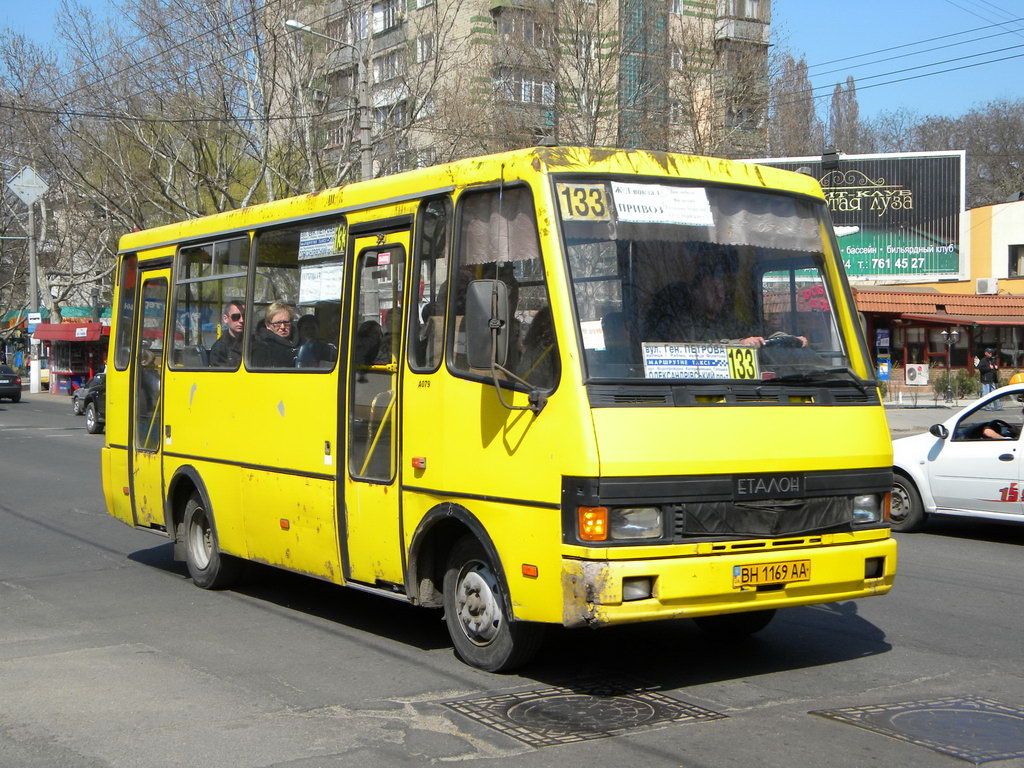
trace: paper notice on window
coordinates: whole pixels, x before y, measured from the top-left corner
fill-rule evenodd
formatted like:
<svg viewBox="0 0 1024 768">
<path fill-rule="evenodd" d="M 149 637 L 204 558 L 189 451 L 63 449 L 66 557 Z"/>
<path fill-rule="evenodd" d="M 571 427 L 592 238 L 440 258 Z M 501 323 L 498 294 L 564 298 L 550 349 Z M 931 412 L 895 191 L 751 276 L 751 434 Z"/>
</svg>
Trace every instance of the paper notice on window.
<svg viewBox="0 0 1024 768">
<path fill-rule="evenodd" d="M 618 219 L 622 222 L 659 223 L 689 226 L 714 226 L 714 220 L 706 190 L 699 187 L 680 187 L 650 184 L 633 184 L 612 182 L 612 194 Z"/>
<path fill-rule="evenodd" d="M 699 344 L 642 342 L 644 374 L 646 379 L 669 379 L 674 378 L 697 379 L 730 379 L 730 370 L 727 346 L 717 344 Z"/>
<path fill-rule="evenodd" d="M 343 266 L 338 264 L 328 264 L 319 266 L 303 267 L 300 271 L 299 304 L 310 304 L 325 301 L 339 301 L 341 296 L 343 273 Z"/>
<path fill-rule="evenodd" d="M 329 256 L 335 254 L 335 226 L 306 229 L 300 231 L 300 238 L 298 256 L 299 261 Z"/>
</svg>

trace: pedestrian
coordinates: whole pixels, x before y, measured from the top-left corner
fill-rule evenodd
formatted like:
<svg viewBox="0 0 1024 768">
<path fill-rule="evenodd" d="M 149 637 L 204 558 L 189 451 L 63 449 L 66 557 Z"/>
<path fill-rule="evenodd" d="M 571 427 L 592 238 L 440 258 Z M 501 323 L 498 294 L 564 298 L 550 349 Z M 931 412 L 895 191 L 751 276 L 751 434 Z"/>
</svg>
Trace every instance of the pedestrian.
<svg viewBox="0 0 1024 768">
<path fill-rule="evenodd" d="M 977 362 L 976 367 L 980 374 L 980 380 L 982 387 L 982 395 L 983 397 L 996 389 L 998 385 L 998 362 L 994 355 L 994 348 L 986 348 L 984 351 L 984 356 Z M 1000 411 L 1001 407 L 997 400 L 993 403 L 985 407 Z"/>
</svg>

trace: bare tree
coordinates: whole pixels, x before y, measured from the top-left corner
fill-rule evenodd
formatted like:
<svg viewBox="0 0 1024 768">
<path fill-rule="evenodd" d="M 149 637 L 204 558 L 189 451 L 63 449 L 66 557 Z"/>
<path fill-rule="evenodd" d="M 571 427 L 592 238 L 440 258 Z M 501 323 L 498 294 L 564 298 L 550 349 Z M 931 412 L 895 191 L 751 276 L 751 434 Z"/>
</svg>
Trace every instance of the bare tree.
<svg viewBox="0 0 1024 768">
<path fill-rule="evenodd" d="M 836 84 L 831 101 L 828 118 L 828 140 L 832 148 L 849 154 L 862 151 L 862 131 L 860 123 L 855 80 L 848 76 L 844 84 Z"/>
<path fill-rule="evenodd" d="M 824 143 L 824 127 L 816 112 L 816 104 L 807 71 L 807 65 L 803 56 L 798 59 L 787 53 L 781 57 L 778 76 L 774 78 L 771 87 L 770 119 L 768 126 L 769 153 L 778 157 L 811 155 L 821 153 Z"/>
</svg>

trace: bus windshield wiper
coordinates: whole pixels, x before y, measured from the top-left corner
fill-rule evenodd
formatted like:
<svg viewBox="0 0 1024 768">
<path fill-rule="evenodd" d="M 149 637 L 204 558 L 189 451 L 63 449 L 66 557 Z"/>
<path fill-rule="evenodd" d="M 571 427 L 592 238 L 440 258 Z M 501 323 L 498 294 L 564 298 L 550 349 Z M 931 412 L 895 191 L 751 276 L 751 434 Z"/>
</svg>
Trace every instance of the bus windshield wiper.
<svg viewBox="0 0 1024 768">
<path fill-rule="evenodd" d="M 827 369 L 787 374 L 776 377 L 771 381 L 781 383 L 817 383 L 825 386 L 851 383 L 863 394 L 867 394 L 868 387 L 876 387 L 879 383 L 873 379 L 861 379 L 850 367 L 838 367 Z M 832 378 L 838 374 L 845 374 L 846 378 Z"/>
</svg>

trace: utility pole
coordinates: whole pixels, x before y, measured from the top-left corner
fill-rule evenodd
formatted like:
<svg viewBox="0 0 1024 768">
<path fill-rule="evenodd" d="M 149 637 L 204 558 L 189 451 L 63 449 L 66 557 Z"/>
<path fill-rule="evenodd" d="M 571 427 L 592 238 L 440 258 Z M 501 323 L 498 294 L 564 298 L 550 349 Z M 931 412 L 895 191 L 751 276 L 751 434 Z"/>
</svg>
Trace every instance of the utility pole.
<svg viewBox="0 0 1024 768">
<path fill-rule="evenodd" d="M 39 314 L 38 282 L 34 216 L 34 204 L 48 191 L 48 185 L 35 172 L 30 166 L 25 166 L 22 170 L 7 182 L 7 187 L 28 207 L 28 217 L 27 236 L 29 267 L 28 290 L 28 301 L 30 318 Z M 30 393 L 38 393 L 40 389 L 40 367 L 37 351 L 38 341 L 33 338 L 31 342 L 32 351 L 30 361 Z"/>
</svg>

